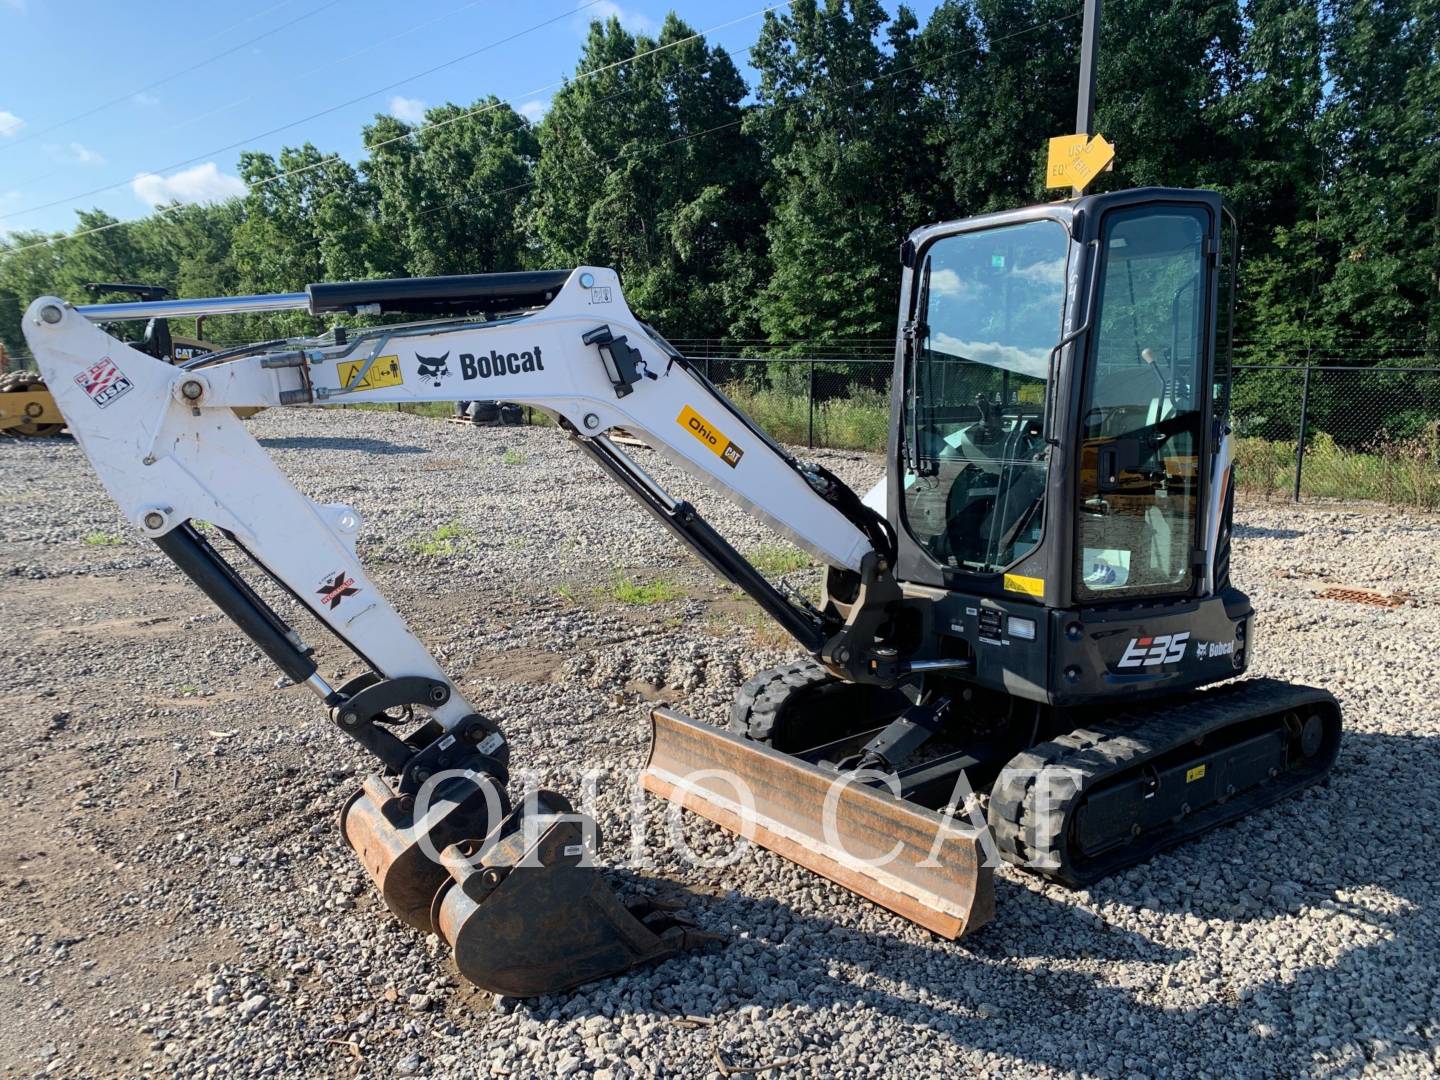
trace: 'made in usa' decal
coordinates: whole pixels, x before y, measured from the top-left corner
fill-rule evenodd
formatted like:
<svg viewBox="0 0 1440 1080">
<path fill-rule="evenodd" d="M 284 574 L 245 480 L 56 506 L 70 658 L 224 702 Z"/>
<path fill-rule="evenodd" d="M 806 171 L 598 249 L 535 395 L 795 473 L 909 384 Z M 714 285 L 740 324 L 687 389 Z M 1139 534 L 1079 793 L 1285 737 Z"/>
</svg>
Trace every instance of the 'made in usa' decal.
<svg viewBox="0 0 1440 1080">
<path fill-rule="evenodd" d="M 82 387 L 94 403 L 103 410 L 126 393 L 133 389 L 133 385 L 108 355 L 74 378 L 75 382 Z"/>
</svg>

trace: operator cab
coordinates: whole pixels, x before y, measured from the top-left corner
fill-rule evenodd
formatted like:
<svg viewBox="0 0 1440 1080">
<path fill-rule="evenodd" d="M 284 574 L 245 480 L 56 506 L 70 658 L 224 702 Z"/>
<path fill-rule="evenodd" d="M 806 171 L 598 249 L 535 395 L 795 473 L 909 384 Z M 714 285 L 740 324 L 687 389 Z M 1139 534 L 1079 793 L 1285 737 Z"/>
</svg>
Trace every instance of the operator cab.
<svg viewBox="0 0 1440 1080">
<path fill-rule="evenodd" d="M 909 287 L 899 374 L 904 386 L 898 455 L 903 486 L 892 507 L 903 533 L 901 578 L 982 593 L 1020 593 L 1059 606 L 1149 596 L 1191 596 L 1201 584 L 1202 507 L 1216 440 L 1205 436 L 1222 414 L 1224 362 L 1216 363 L 1212 313 L 1223 212 L 1218 196 L 1204 192 L 1149 189 L 1090 197 L 926 228 L 907 245 Z"/>
</svg>

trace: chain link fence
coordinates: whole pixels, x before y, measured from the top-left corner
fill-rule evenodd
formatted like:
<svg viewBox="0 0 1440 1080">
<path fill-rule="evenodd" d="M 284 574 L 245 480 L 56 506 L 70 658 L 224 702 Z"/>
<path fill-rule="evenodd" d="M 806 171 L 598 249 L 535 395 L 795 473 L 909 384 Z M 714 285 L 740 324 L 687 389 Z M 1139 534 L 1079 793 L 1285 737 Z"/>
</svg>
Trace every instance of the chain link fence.
<svg viewBox="0 0 1440 1080">
<path fill-rule="evenodd" d="M 1440 511 L 1440 368 L 1254 364 L 1235 367 L 1231 409 L 1240 487 L 1263 498 L 1373 500 Z M 884 451 L 889 430 L 891 358 L 843 358 L 833 353 L 823 358 L 763 359 L 710 356 L 692 358 L 728 396 L 779 441 L 811 447 Z"/>
<path fill-rule="evenodd" d="M 1440 509 L 1440 369 L 1416 367 L 1368 367 L 1252 365 L 1235 368 L 1231 412 L 1241 488 L 1273 498 L 1319 497 L 1346 500 L 1374 500 L 1426 509 Z"/>
</svg>

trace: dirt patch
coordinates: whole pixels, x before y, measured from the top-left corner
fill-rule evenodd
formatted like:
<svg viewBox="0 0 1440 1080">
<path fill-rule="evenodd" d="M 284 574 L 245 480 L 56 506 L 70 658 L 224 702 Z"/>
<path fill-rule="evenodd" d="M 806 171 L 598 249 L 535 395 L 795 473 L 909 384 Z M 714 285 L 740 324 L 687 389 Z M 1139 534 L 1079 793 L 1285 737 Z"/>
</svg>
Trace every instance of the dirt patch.
<svg viewBox="0 0 1440 1080">
<path fill-rule="evenodd" d="M 630 680 L 623 685 L 625 689 L 637 695 L 645 701 L 653 703 L 668 703 L 684 696 L 674 688 L 664 688 L 645 680 Z"/>
<path fill-rule="evenodd" d="M 465 679 L 480 677 L 507 682 L 541 684 L 555 682 L 560 677 L 560 669 L 565 657 L 557 653 L 543 650 L 519 648 L 505 651 L 486 651 L 480 654 L 476 661 L 465 673 Z"/>
</svg>

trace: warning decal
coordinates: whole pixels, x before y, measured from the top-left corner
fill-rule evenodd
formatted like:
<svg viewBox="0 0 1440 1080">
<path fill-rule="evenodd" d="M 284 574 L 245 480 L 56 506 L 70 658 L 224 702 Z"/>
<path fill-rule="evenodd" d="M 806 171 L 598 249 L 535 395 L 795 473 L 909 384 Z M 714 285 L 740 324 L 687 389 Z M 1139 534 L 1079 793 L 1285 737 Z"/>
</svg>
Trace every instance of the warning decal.
<svg viewBox="0 0 1440 1080">
<path fill-rule="evenodd" d="M 337 369 L 341 387 L 356 392 L 403 385 L 403 378 L 398 357 L 394 355 L 376 357 L 364 375 L 354 387 L 349 385 L 357 372 L 364 368 L 367 361 L 363 360 L 346 361 L 338 364 Z"/>
</svg>

